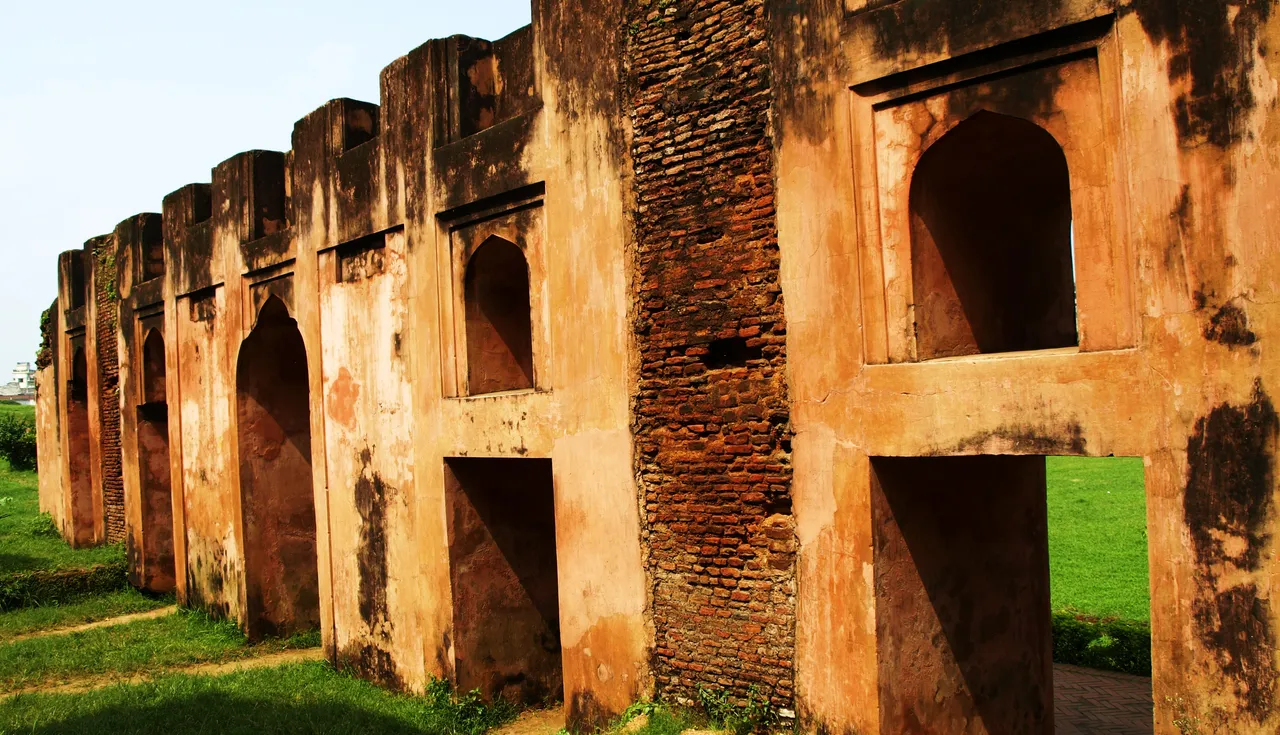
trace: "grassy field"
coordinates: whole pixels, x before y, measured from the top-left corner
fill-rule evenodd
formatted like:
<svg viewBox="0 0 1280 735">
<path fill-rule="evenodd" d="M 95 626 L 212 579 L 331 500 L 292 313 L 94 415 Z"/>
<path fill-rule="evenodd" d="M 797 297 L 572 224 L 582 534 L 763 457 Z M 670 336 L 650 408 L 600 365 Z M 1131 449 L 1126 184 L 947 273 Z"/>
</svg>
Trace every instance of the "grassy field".
<svg viewBox="0 0 1280 735">
<path fill-rule="evenodd" d="M 1091 616 L 1150 621 L 1150 609 L 1145 501 L 1142 460 L 1138 458 L 1084 458 L 1054 457 L 1047 459 L 1049 534 L 1052 606 L 1056 610 L 1070 609 Z"/>
<path fill-rule="evenodd" d="M 167 675 L 139 685 L 119 685 L 77 695 L 28 694 L 0 701 L 0 733 L 40 732 L 46 735 L 97 732 L 122 734 L 181 733 L 237 734 L 280 733 L 355 733 L 475 735 L 512 718 L 514 710 L 509 707 L 486 707 L 471 699 L 455 701 L 440 687 L 424 697 L 400 696 L 336 671 L 324 663 L 303 663 L 212 677 Z"/>
<path fill-rule="evenodd" d="M 6 460 L 0 459 L 0 577 L 11 573 L 42 569 L 58 569 L 90 566 L 94 564 L 124 560 L 123 546 L 119 544 L 76 550 L 71 549 L 58 535 L 55 529 L 40 515 L 36 473 L 11 470 Z M 1 409 L 30 408 L 0 405 Z"/>
<path fill-rule="evenodd" d="M 0 641 L 32 632 L 64 628 L 130 614 L 144 612 L 173 604 L 173 596 L 153 597 L 129 588 L 114 592 L 87 596 L 61 604 L 20 608 L 0 613 Z"/>
<path fill-rule="evenodd" d="M 172 615 L 86 631 L 33 638 L 0 645 L 0 691 L 21 689 L 111 673 L 125 675 L 199 663 L 222 662 L 264 655 L 291 648 L 306 648 L 319 646 L 319 634 L 312 633 L 285 640 L 270 640 L 250 646 L 235 622 L 213 620 L 198 612 L 180 611 Z"/>
</svg>

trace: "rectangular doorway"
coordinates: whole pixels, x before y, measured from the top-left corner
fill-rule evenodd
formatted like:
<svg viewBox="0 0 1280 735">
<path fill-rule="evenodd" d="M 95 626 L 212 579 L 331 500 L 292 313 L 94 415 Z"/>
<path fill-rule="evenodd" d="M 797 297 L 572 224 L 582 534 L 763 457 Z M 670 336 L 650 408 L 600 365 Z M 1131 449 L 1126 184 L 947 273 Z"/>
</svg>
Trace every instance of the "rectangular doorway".
<svg viewBox="0 0 1280 735">
<path fill-rule="evenodd" d="M 448 458 L 445 462 L 445 491 L 452 595 L 456 685 L 461 692 L 477 688 L 489 700 L 500 698 L 523 704 L 534 704 L 563 699 L 563 679 L 561 657 L 553 477 L 550 459 Z"/>
<path fill-rule="evenodd" d="M 882 734 L 903 732 L 975 735 L 1011 733 L 1045 735 L 1102 717 L 1125 717 L 1124 727 L 1150 733 L 1152 714 L 1150 678 L 1100 669 L 1114 666 L 1091 649 L 1087 660 L 1063 645 L 1080 637 L 1080 626 L 1098 624 L 1082 610 L 1079 621 L 1062 619 L 1072 600 L 1093 604 L 1088 594 L 1119 585 L 1138 595 L 1145 606 L 1134 617 L 1150 619 L 1146 594 L 1145 523 L 1140 460 L 1046 458 L 1042 456 L 973 456 L 922 458 L 872 458 L 871 488 L 877 647 Z M 1113 557 L 1125 534 L 1138 539 L 1139 549 L 1128 554 L 1122 571 Z M 1109 499 L 1122 492 L 1130 496 L 1108 514 Z M 1072 634 L 1062 637 L 1055 650 L 1055 631 L 1068 623 Z M 1103 645 L 1114 645 L 1101 627 L 1097 636 Z M 1106 521 L 1114 526 L 1107 531 L 1095 527 Z M 1106 692 L 1106 701 L 1097 701 L 1097 692 Z M 1149 638 L 1144 653 L 1149 668 Z M 1104 549 L 1099 534 L 1110 539 Z"/>
</svg>

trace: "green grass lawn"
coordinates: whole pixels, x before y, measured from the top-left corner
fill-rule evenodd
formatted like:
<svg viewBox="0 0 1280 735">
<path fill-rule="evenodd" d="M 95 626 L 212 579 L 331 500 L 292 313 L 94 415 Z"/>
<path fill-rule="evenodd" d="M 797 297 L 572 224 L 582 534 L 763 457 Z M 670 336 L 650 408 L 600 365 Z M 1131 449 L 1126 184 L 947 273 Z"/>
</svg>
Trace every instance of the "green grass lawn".
<svg viewBox="0 0 1280 735">
<path fill-rule="evenodd" d="M 511 707 L 487 707 L 467 697 L 458 703 L 438 686 L 424 698 L 395 694 L 334 670 L 327 663 L 313 662 L 213 676 L 166 675 L 142 684 L 119 685 L 80 694 L 27 694 L 0 701 L 0 733 L 79 734 L 89 732 L 123 734 L 180 733 L 238 734 L 281 733 L 324 733 L 338 735 L 349 733 L 476 735 L 511 718 L 515 712 Z"/>
<path fill-rule="evenodd" d="M 1052 457 L 1047 459 L 1049 535 L 1052 609 L 1070 609 L 1086 615 L 1150 622 L 1150 609 L 1145 497 L 1142 460 L 1138 458 L 1092 458 Z"/>
<path fill-rule="evenodd" d="M 12 470 L 4 459 L 0 459 L 0 577 L 13 573 L 26 571 L 86 567 L 95 564 L 122 561 L 124 557 L 123 544 L 115 544 L 85 549 L 73 550 L 39 512 L 37 473 Z M 30 407 L 0 405 L 0 409 L 18 409 L 30 410 Z"/>
<path fill-rule="evenodd" d="M 0 642 L 13 637 L 39 631 L 70 627 L 130 614 L 143 612 L 174 604 L 173 596 L 153 597 L 129 588 L 97 595 L 89 595 L 64 603 L 20 608 L 0 613 Z"/>
<path fill-rule="evenodd" d="M 20 689 L 110 673 L 125 675 L 199 663 L 222 662 L 263 655 L 291 648 L 316 647 L 320 642 L 318 633 L 305 634 L 286 640 L 269 640 L 251 646 L 234 622 L 213 620 L 200 612 L 180 611 L 172 615 L 81 632 L 53 635 L 0 644 L 0 691 Z"/>
</svg>

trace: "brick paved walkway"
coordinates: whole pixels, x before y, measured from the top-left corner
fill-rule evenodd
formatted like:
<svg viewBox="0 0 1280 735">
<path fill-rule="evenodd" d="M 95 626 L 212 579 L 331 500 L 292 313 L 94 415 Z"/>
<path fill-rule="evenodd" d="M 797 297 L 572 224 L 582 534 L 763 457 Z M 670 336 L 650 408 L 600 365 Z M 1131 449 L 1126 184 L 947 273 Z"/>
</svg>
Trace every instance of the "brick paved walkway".
<svg viewBox="0 0 1280 735">
<path fill-rule="evenodd" d="M 1055 701 L 1055 735 L 1153 735 L 1153 702 L 1150 678 L 1100 671 L 1055 663 L 1053 681 Z"/>
</svg>

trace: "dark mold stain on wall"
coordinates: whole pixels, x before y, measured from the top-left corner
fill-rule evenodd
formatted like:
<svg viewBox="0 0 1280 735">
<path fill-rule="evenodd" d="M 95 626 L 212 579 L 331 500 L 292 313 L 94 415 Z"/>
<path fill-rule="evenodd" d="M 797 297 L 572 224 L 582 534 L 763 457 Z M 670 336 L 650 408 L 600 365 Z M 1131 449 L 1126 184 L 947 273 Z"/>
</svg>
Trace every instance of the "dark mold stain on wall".
<svg viewBox="0 0 1280 735">
<path fill-rule="evenodd" d="M 1259 50 L 1259 30 L 1272 13 L 1272 0 L 1248 0 L 1231 4 L 1221 0 L 1133 0 L 1131 7 L 1137 14 L 1144 30 L 1154 44 L 1168 43 L 1171 51 L 1168 73 L 1173 87 L 1183 89 L 1173 105 L 1179 137 L 1185 148 L 1206 144 L 1226 149 L 1240 142 L 1246 134 L 1240 122 L 1257 104 L 1249 79 L 1253 71 L 1255 50 Z"/>
<path fill-rule="evenodd" d="M 615 714 L 601 704 L 590 690 L 580 690 L 573 693 L 569 700 L 566 715 L 566 726 L 569 732 L 592 732 L 604 728 Z"/>
<path fill-rule="evenodd" d="M 936 453 L 940 455 L 963 454 L 973 451 L 982 451 L 990 442 L 997 441 L 1009 442 L 1017 454 L 1064 455 L 1078 456 L 1086 454 L 1086 439 L 1082 425 L 1076 421 L 1070 421 L 1060 426 L 1028 426 L 1004 425 L 992 431 L 973 435 L 962 440 L 951 450 Z"/>
<path fill-rule="evenodd" d="M 1276 667 L 1276 641 L 1269 601 L 1259 595 L 1255 583 L 1240 583 L 1222 592 L 1218 588 L 1225 571 L 1259 572 L 1263 552 L 1270 540 L 1268 529 L 1271 515 L 1278 414 L 1259 381 L 1248 405 L 1220 404 L 1197 422 L 1187 448 L 1189 468 L 1183 506 L 1199 572 L 1201 593 L 1193 613 L 1200 642 L 1209 650 L 1233 688 L 1242 710 L 1261 724 L 1272 714 L 1279 672 Z"/>
<path fill-rule="evenodd" d="M 1063 0 L 1010 1 L 1006 0 L 971 0 L 967 2 L 938 2 L 934 0 L 906 0 L 867 12 L 865 20 L 873 31 L 876 49 L 884 57 L 895 57 L 910 53 L 940 53 L 949 49 L 961 48 L 977 39 L 1011 39 L 1030 34 L 1049 26 L 1043 19 L 1056 17 L 1064 4 Z"/>
<path fill-rule="evenodd" d="M 390 653 L 374 645 L 366 644 L 346 647 L 339 656 L 344 666 L 360 677 L 372 681 L 380 686 L 396 691 L 404 691 L 406 687 L 404 680 L 398 673 Z"/>
<path fill-rule="evenodd" d="M 601 60 L 616 59 L 623 41 L 624 3 L 619 0 L 608 0 L 595 3 L 592 12 L 585 13 L 571 3 L 539 2 L 533 4 L 536 24 L 546 28 L 575 29 L 572 33 L 563 32 L 544 34 L 540 40 L 545 46 L 542 51 L 549 76 L 556 80 L 559 110 L 572 123 L 585 114 L 610 119 L 621 113 L 619 64 Z M 605 155 L 613 161 L 625 157 L 626 141 L 621 126 L 614 124 L 607 131 Z M 590 44 L 582 44 L 583 39 L 591 39 Z"/>
<path fill-rule="evenodd" d="M 1205 338 L 1230 347 L 1246 347 L 1253 344 L 1258 340 L 1256 334 L 1250 330 L 1248 317 L 1243 309 L 1232 303 L 1227 303 L 1216 310 L 1209 318 L 1209 322 L 1205 327 L 1203 333 Z"/>
<path fill-rule="evenodd" d="M 225 552 L 218 548 L 212 555 L 206 571 L 206 558 L 202 555 L 195 555 L 191 563 L 187 566 L 185 607 L 203 610 L 216 619 L 226 619 L 230 617 L 230 605 L 224 598 L 225 579 L 228 574 L 225 564 Z"/>
<path fill-rule="evenodd" d="M 387 585 L 386 508 L 388 490 L 379 473 L 368 469 L 372 460 L 370 451 L 367 447 L 361 453 L 360 458 L 364 469 L 355 486 L 355 503 L 361 518 L 360 539 L 358 553 L 359 583 L 359 610 L 362 618 L 372 631 L 378 626 L 386 623 L 388 619 L 387 600 Z"/>
<path fill-rule="evenodd" d="M 360 676 L 392 689 L 403 690 L 405 685 L 391 654 L 377 643 L 389 641 L 391 627 L 387 597 L 388 570 L 386 529 L 387 519 L 387 503 L 394 490 L 388 487 L 379 473 L 371 469 L 372 453 L 367 446 L 359 455 L 363 469 L 354 489 L 356 507 L 361 519 L 359 546 L 357 552 L 359 578 L 358 591 L 358 610 L 368 629 L 369 635 L 364 642 L 353 644 L 341 653 L 341 662 Z"/>
</svg>

